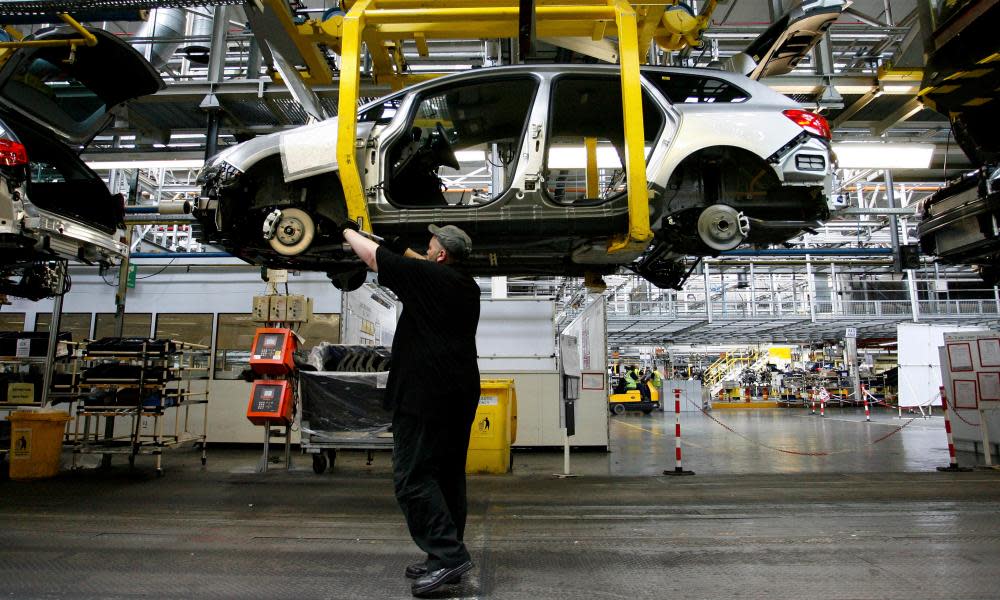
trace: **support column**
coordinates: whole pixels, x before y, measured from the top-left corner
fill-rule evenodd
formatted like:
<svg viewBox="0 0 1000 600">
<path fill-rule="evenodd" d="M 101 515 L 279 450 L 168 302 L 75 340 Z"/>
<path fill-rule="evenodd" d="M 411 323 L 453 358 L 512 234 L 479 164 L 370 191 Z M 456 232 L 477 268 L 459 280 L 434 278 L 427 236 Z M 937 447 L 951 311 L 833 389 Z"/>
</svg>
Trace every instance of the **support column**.
<svg viewBox="0 0 1000 600">
<path fill-rule="evenodd" d="M 46 361 L 43 370 L 43 377 L 41 403 L 43 407 L 47 407 L 48 403 L 54 370 L 57 345 L 63 307 L 65 281 L 68 265 L 64 260 L 56 263 L 56 288 L 59 292 L 55 297 L 49 327 L 49 336 Z"/>
<path fill-rule="evenodd" d="M 850 330 L 845 338 L 845 359 L 848 364 L 849 375 L 851 380 L 855 401 L 862 399 L 860 376 L 858 366 L 858 359 L 856 335 L 856 330 Z"/>
<path fill-rule="evenodd" d="M 912 317 L 913 322 L 919 322 L 919 301 L 914 272 L 911 268 L 906 270 L 908 295 L 910 301 Z M 895 261 L 898 269 L 900 265 L 900 260 L 899 249 L 900 245 L 898 216 L 894 215 L 890 215 L 889 219 L 890 225 L 890 237 Z M 886 185 L 886 195 L 889 208 L 898 208 L 894 192 L 894 185 L 891 170 L 884 170 L 884 177 Z"/>
<path fill-rule="evenodd" d="M 830 264 L 830 274 L 831 306 L 834 316 L 842 316 L 843 314 L 840 295 L 839 292 L 839 284 L 836 269 L 836 263 L 831 261 Z"/>
<path fill-rule="evenodd" d="M 703 261 L 702 263 L 703 267 L 705 299 L 705 306 L 707 321 L 708 323 L 712 323 L 712 309 L 711 302 L 710 283 L 709 266 L 707 262 Z"/>
<path fill-rule="evenodd" d="M 816 294 L 815 275 L 812 269 L 811 258 L 807 253 L 806 257 L 807 279 L 807 285 L 808 295 L 807 300 L 809 307 L 811 322 L 816 322 L 816 315 L 815 304 Z"/>
<path fill-rule="evenodd" d="M 214 10 L 212 40 L 211 38 L 208 71 L 208 78 L 210 85 L 221 83 L 224 78 L 225 63 L 228 47 L 226 35 L 228 26 L 226 6 L 216 6 Z M 221 112 L 221 107 L 215 94 L 210 92 L 199 106 L 207 112 L 206 139 L 206 159 L 210 158 L 217 153 L 218 143 L 218 133 L 222 117 Z"/>
</svg>

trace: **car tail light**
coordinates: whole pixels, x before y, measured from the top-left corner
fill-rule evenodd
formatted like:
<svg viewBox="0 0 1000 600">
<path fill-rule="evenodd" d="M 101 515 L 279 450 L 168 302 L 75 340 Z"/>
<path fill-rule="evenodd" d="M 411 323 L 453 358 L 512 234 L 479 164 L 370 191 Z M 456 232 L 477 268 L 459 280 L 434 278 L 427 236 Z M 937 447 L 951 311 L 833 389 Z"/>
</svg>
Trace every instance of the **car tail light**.
<svg viewBox="0 0 1000 600">
<path fill-rule="evenodd" d="M 23 144 L 9 139 L 0 138 L 0 165 L 13 167 L 18 166 L 27 165 L 29 161 L 26 150 Z"/>
<path fill-rule="evenodd" d="M 827 121 L 823 116 L 806 110 L 798 109 L 783 110 L 783 114 L 808 132 L 828 140 L 832 138 L 831 130 Z"/>
</svg>

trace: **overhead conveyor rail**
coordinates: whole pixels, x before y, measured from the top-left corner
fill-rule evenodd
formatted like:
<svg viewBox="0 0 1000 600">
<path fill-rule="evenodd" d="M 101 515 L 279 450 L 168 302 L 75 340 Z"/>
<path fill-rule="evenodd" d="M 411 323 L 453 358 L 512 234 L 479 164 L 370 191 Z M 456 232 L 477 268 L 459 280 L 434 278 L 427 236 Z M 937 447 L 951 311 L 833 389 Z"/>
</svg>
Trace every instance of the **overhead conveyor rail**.
<svg viewBox="0 0 1000 600">
<path fill-rule="evenodd" d="M 91 12 L 101 10 L 150 10 L 156 8 L 173 8 L 198 7 L 216 5 L 232 5 L 243 4 L 243 0 L 60 0 L 6 0 L 0 2 L 0 16 L 35 15 L 54 15 L 61 13 Z"/>
</svg>

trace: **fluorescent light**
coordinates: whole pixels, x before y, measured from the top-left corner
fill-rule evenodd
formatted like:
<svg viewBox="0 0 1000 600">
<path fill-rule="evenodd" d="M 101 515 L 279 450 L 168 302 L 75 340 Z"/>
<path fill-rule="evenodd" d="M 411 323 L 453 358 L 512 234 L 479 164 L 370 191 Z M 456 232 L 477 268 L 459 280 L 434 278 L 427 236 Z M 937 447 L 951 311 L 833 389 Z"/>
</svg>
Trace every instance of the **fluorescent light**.
<svg viewBox="0 0 1000 600">
<path fill-rule="evenodd" d="M 930 144 L 888 144 L 866 143 L 835 143 L 832 148 L 837 156 L 839 168 L 859 169 L 928 168 L 934 151 L 934 146 Z"/>
<path fill-rule="evenodd" d="M 548 154 L 548 167 L 555 169 L 586 169 L 587 157 L 585 148 L 581 146 L 570 147 L 551 147 Z M 621 163 L 613 146 L 597 146 L 597 167 L 603 169 L 621 169 Z"/>
<path fill-rule="evenodd" d="M 98 170 L 125 169 L 156 169 L 160 168 L 173 169 L 200 169 L 204 164 L 204 159 L 190 159 L 186 160 L 134 160 L 130 161 L 126 160 L 116 161 L 86 161 L 86 163 L 91 169 Z"/>
<path fill-rule="evenodd" d="M 485 161 L 485 152 L 480 150 L 465 150 L 455 152 L 456 159 L 461 163 L 481 163 Z"/>
</svg>

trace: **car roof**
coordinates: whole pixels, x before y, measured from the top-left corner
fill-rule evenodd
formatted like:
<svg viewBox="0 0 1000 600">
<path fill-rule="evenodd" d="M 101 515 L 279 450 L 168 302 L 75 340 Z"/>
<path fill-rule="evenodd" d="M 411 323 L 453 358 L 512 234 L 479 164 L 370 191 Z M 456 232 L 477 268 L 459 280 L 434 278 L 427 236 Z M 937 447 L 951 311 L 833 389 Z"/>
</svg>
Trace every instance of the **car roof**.
<svg viewBox="0 0 1000 600">
<path fill-rule="evenodd" d="M 611 64 L 531 64 L 529 65 L 508 65 L 478 68 L 442 76 L 404 89 L 399 94 L 418 92 L 424 89 L 431 89 L 448 82 L 481 77 L 488 74 L 507 75 L 541 75 L 550 76 L 560 74 L 599 74 L 603 75 L 620 73 L 620 66 Z M 663 73 L 671 73 L 720 79 L 732 84 L 756 95 L 772 95 L 777 98 L 787 98 L 765 85 L 740 74 L 716 69 L 700 67 L 682 67 L 641 65 L 640 70 L 642 74 Z"/>
</svg>

